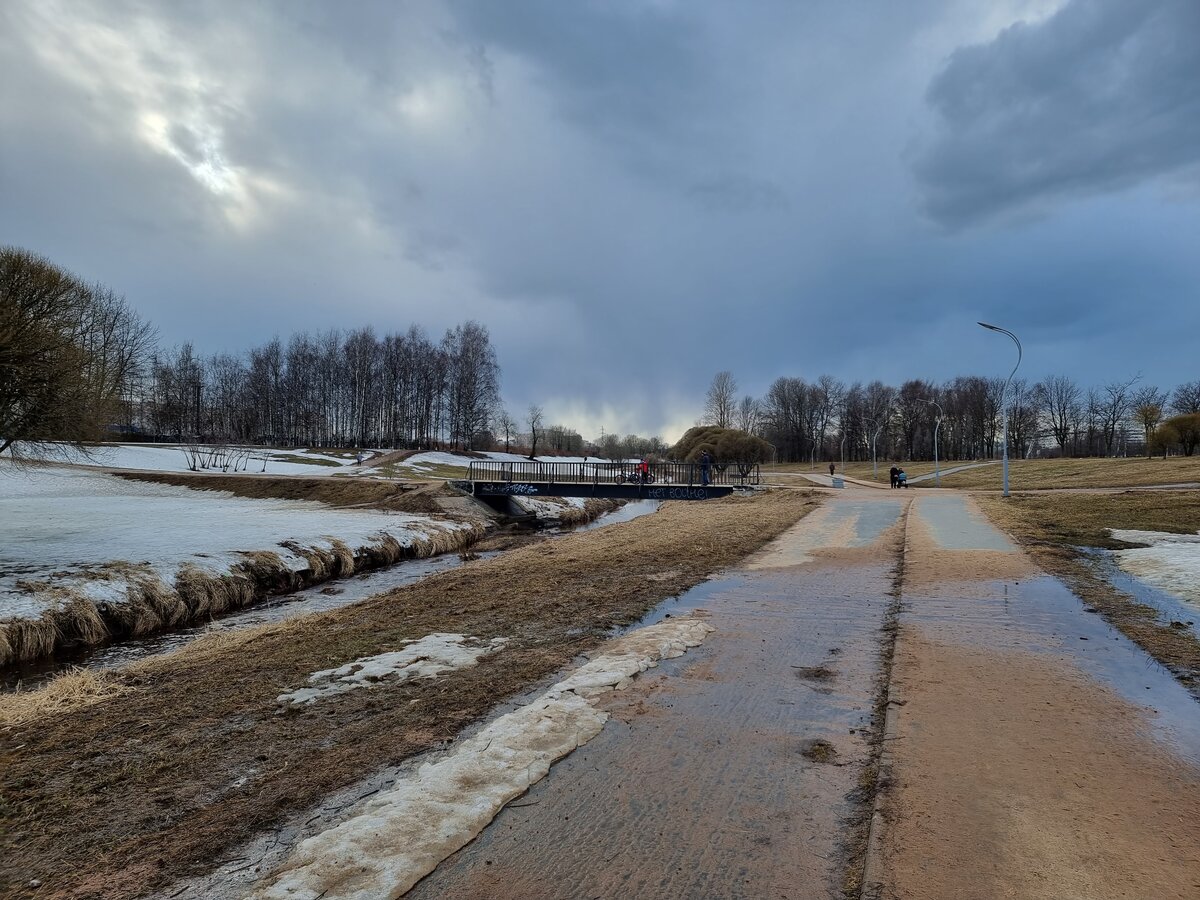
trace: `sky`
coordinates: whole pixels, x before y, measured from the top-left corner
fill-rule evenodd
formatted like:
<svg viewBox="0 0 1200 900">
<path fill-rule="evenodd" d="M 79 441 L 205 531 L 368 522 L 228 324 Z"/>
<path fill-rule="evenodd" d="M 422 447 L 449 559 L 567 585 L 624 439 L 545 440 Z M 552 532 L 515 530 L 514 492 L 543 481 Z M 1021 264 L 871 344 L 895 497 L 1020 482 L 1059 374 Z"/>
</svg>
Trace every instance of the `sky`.
<svg viewBox="0 0 1200 900">
<path fill-rule="evenodd" d="M 421 325 L 434 337 L 467 318 L 488 326 L 501 363 L 505 404 L 519 415 L 531 403 L 590 438 L 604 430 L 676 437 L 699 418 L 714 373 L 731 370 L 742 393 L 761 396 L 777 376 L 869 381 L 1007 374 L 1016 358 L 1011 342 L 976 325 L 990 320 L 1019 334 L 1025 351 L 1020 375 L 1068 374 L 1088 385 L 1134 377 L 1166 387 L 1200 378 L 1200 9 L 1194 0 L 943 0 L 700 2 L 696 0 L 484 0 L 187 2 L 8 0 L 0 4 L 0 244 L 23 246 L 122 293 L 171 346 L 189 340 L 202 352 L 241 351 L 292 330 L 371 325 L 380 333 Z"/>
</svg>

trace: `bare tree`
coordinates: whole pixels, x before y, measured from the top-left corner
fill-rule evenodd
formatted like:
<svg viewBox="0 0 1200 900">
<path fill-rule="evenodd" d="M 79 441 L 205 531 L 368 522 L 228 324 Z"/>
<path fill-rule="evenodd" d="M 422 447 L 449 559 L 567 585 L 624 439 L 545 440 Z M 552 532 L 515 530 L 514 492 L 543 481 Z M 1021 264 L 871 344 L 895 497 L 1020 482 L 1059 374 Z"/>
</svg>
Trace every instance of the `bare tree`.
<svg viewBox="0 0 1200 900">
<path fill-rule="evenodd" d="M 1151 456 L 1154 433 L 1163 418 L 1167 399 L 1166 393 L 1153 386 L 1147 386 L 1135 391 L 1131 401 L 1134 418 L 1142 428 L 1147 459 Z"/>
<path fill-rule="evenodd" d="M 504 444 L 505 452 L 510 452 L 512 439 L 516 435 L 518 424 L 507 409 L 502 408 L 497 416 L 497 424 L 500 431 L 504 438 Z"/>
<path fill-rule="evenodd" d="M 741 399 L 737 409 L 736 424 L 737 428 L 748 433 L 757 434 L 761 428 L 763 419 L 761 404 L 749 394 Z"/>
<path fill-rule="evenodd" d="M 723 371 L 716 374 L 706 394 L 704 413 L 704 423 L 723 428 L 729 428 L 733 426 L 737 408 L 737 385 L 730 371 Z"/>
<path fill-rule="evenodd" d="M 1200 379 L 1179 385 L 1173 393 L 1171 403 L 1172 409 L 1179 415 L 1200 413 Z"/>
<path fill-rule="evenodd" d="M 1101 398 L 1101 430 L 1104 441 L 1105 454 L 1110 456 L 1114 454 L 1121 427 L 1128 418 L 1131 410 L 1133 385 L 1141 378 L 1139 374 L 1125 381 L 1110 383 L 1104 386 Z"/>
<path fill-rule="evenodd" d="M 1053 435 L 1058 444 L 1062 455 L 1067 455 L 1067 448 L 1080 414 L 1080 389 L 1067 375 L 1058 375 L 1048 377 L 1035 387 L 1039 404 L 1045 412 Z"/>
<path fill-rule="evenodd" d="M 536 459 L 537 453 L 537 445 L 542 432 L 544 415 L 542 407 L 534 405 L 530 405 L 527 412 L 527 421 L 530 431 L 531 447 L 529 457 L 532 460 Z"/>
</svg>

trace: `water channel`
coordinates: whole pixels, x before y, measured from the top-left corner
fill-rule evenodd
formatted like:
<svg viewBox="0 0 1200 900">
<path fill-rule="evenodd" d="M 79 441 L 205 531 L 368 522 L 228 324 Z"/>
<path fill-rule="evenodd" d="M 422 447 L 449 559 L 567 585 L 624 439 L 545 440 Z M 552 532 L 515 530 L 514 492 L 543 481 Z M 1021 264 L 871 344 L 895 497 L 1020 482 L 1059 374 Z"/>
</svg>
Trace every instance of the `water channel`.
<svg viewBox="0 0 1200 900">
<path fill-rule="evenodd" d="M 409 560 L 346 578 L 328 581 L 290 594 L 269 597 L 259 602 L 206 622 L 141 638 L 84 649 L 52 659 L 19 665 L 0 673 L 0 689 L 31 688 L 68 668 L 110 669 L 181 648 L 202 635 L 215 630 L 225 631 L 278 622 L 288 618 L 331 610 L 363 601 L 370 597 L 416 583 L 427 577 L 455 569 L 465 563 L 461 555 L 450 553 L 425 559 Z M 543 533 L 554 536 L 590 530 L 632 520 L 657 511 L 659 501 L 639 500 L 630 502 L 581 526 L 548 529 Z M 484 559 L 499 555 L 498 551 L 477 554 L 475 558 Z"/>
</svg>

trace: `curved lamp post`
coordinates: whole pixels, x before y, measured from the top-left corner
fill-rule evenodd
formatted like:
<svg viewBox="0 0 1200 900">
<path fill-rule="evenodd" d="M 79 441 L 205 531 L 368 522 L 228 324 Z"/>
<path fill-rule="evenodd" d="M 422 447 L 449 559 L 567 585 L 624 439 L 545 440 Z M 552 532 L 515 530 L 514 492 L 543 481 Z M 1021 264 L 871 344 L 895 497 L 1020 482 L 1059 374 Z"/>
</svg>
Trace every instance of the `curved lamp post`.
<svg viewBox="0 0 1200 900">
<path fill-rule="evenodd" d="M 1022 346 L 1015 334 L 1008 330 L 988 323 L 978 322 L 979 325 L 989 330 L 1007 335 L 1016 345 L 1018 353 L 1017 362 L 1005 383 L 1002 393 L 1001 403 L 1003 419 L 1003 497 L 1009 497 L 1009 466 L 1007 430 L 1008 424 L 1007 391 L 1022 359 Z"/>
<path fill-rule="evenodd" d="M 934 439 L 935 471 L 935 486 L 940 488 L 940 469 L 938 453 L 938 434 L 942 420 L 944 416 L 944 411 L 938 402 L 926 399 L 918 398 L 921 402 L 935 406 L 938 410 L 938 418 L 935 426 Z"/>
<path fill-rule="evenodd" d="M 880 424 L 875 431 L 872 440 L 872 444 L 873 480 L 877 480 L 877 468 L 876 447 L 877 439 L 885 424 Z"/>
</svg>

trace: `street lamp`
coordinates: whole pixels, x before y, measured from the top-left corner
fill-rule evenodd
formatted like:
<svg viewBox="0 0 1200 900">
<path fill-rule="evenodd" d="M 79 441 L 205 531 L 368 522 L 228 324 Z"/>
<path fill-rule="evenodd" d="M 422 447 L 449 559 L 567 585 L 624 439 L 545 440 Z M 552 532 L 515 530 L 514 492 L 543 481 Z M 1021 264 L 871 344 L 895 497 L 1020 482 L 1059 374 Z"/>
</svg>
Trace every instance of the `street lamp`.
<svg viewBox="0 0 1200 900">
<path fill-rule="evenodd" d="M 845 466 L 845 447 L 846 435 L 843 430 L 843 435 L 840 443 L 841 449 L 841 468 L 844 476 Z"/>
<path fill-rule="evenodd" d="M 876 447 L 877 439 L 885 424 L 880 424 L 875 431 L 872 438 L 872 451 L 873 473 L 873 480 L 877 480 L 877 468 Z"/>
<path fill-rule="evenodd" d="M 1022 359 L 1022 349 L 1020 341 L 1011 331 L 988 323 L 978 322 L 979 325 L 989 330 L 1007 335 L 1016 345 L 1018 352 L 1017 362 L 1005 383 L 1002 393 L 1001 402 L 1003 421 L 1003 497 L 1009 497 L 1009 466 L 1007 429 L 1008 423 L 1007 394 L 1008 388 Z"/>
<path fill-rule="evenodd" d="M 934 438 L 935 472 L 935 486 L 940 488 L 940 469 L 938 453 L 938 434 L 944 413 L 942 408 L 938 402 L 927 399 L 918 398 L 920 402 L 932 405 L 938 408 L 939 414 L 935 427 Z"/>
</svg>

